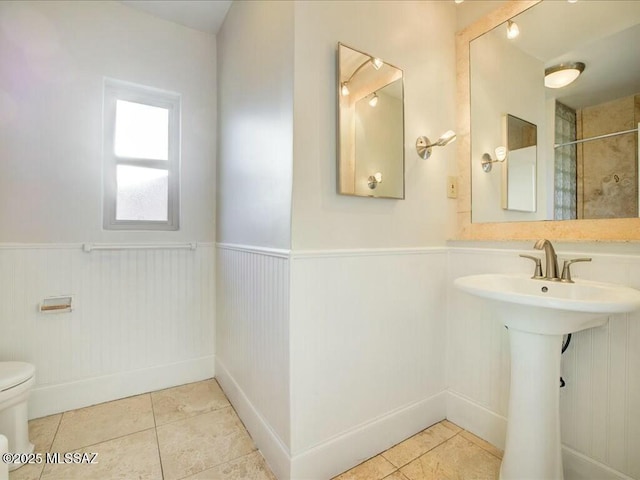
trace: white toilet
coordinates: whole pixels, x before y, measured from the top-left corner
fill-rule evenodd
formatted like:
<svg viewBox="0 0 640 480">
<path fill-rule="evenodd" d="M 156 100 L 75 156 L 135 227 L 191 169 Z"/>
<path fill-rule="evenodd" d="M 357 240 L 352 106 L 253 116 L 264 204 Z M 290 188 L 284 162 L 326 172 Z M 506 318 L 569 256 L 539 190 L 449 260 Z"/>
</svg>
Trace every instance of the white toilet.
<svg viewBox="0 0 640 480">
<path fill-rule="evenodd" d="M 8 452 L 13 453 L 33 453 L 34 445 L 30 443 L 28 436 L 28 426 L 27 401 L 32 387 L 35 382 L 35 367 L 28 362 L 0 362 L 0 434 L 6 437 L 8 441 Z M 13 470 L 22 465 L 19 464 L 9 464 L 9 470 Z"/>
<path fill-rule="evenodd" d="M 0 460 L 0 480 L 9 480 L 9 475 L 8 464 Z M 0 456 L 8 452 L 8 442 L 5 436 L 0 433 Z"/>
</svg>

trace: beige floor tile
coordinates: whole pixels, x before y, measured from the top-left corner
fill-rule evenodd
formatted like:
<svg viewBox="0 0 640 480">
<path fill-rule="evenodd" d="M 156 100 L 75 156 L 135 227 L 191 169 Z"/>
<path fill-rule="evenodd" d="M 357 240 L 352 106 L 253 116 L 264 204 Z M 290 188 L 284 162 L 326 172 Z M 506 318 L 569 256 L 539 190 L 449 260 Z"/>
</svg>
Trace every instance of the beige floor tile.
<svg viewBox="0 0 640 480">
<path fill-rule="evenodd" d="M 499 449 L 483 439 L 467 431 L 464 430 L 460 432 L 461 437 L 462 436 L 488 452 L 501 459 L 503 455 L 503 451 Z"/>
<path fill-rule="evenodd" d="M 379 455 L 370 459 L 348 471 L 338 476 L 333 480 L 381 480 L 396 470 L 396 468 L 388 461 L 380 455 Z"/>
<path fill-rule="evenodd" d="M 9 472 L 9 480 L 36 480 L 40 479 L 44 466 L 44 462 L 39 464 L 26 464 L 13 471 Z"/>
<path fill-rule="evenodd" d="M 29 439 L 34 445 L 34 453 L 44 453 L 49 451 L 60 422 L 62 414 L 57 414 L 29 421 Z M 44 468 L 44 463 L 39 464 L 27 464 L 10 473 L 10 480 L 38 480 Z"/>
<path fill-rule="evenodd" d="M 456 432 L 447 426 L 442 425 L 442 423 L 438 423 L 427 429 L 422 431 L 397 445 L 382 453 L 383 456 L 398 468 L 407 464 L 456 435 Z"/>
<path fill-rule="evenodd" d="M 219 409 L 231 405 L 215 380 L 211 379 L 205 381 L 188 384 L 151 393 L 156 425 L 160 425 Z"/>
<path fill-rule="evenodd" d="M 164 475 L 165 480 L 172 480 L 182 478 L 230 461 L 253 451 L 255 447 L 250 437 L 239 419 L 231 407 L 226 407 L 221 409 L 179 421 L 174 422 L 157 427 L 157 431 Z"/>
<path fill-rule="evenodd" d="M 30 440 L 35 446 L 35 452 L 45 452 L 50 451 L 54 438 L 59 426 L 62 414 L 58 414 L 36 419 L 29 421 L 29 436 Z"/>
<path fill-rule="evenodd" d="M 80 448 L 151 428 L 155 426 L 151 404 L 150 395 L 144 394 L 63 413 L 58 431 L 52 446 L 52 451 L 62 453 L 76 450 Z"/>
<path fill-rule="evenodd" d="M 276 477 L 272 474 L 262 456 L 257 450 L 247 455 L 210 469 L 198 473 L 192 476 L 187 477 L 183 480 L 276 480 Z"/>
<path fill-rule="evenodd" d="M 498 479 L 500 463 L 499 459 L 463 437 L 457 435 L 402 468 L 401 472 L 410 480 L 491 480 Z"/>
<path fill-rule="evenodd" d="M 384 478 L 383 480 L 408 480 L 406 476 L 405 476 L 399 471 L 397 471 Z"/>
<path fill-rule="evenodd" d="M 158 451 L 155 430 L 150 429 L 87 447 L 78 452 L 98 454 L 95 464 L 82 463 L 78 464 L 46 464 L 41 480 L 121 480 L 125 479 L 146 480 L 158 480 L 162 478 L 162 473 Z"/>
</svg>

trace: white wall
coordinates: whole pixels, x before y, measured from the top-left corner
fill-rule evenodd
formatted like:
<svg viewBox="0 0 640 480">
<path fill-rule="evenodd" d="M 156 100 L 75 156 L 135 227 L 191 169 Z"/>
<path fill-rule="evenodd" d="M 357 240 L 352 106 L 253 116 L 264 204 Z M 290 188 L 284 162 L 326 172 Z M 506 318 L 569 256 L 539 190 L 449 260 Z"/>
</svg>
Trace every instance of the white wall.
<svg viewBox="0 0 640 480">
<path fill-rule="evenodd" d="M 218 36 L 219 134 L 217 202 L 218 221 L 217 226 L 218 255 L 217 282 L 218 288 L 216 376 L 278 478 L 289 478 L 290 415 L 289 336 L 289 254 L 291 230 L 291 199 L 293 159 L 293 2 L 233 2 Z"/>
<path fill-rule="evenodd" d="M 30 401 L 30 416 L 35 417 L 147 391 L 211 377 L 214 373 L 215 314 L 214 233 L 216 37 L 161 20 L 116 2 L 47 2 L 0 2 L 0 232 L 0 360 L 26 360 L 36 365 L 36 386 Z M 102 104 L 104 76 L 181 93 L 182 104 L 181 183 L 182 188 L 180 230 L 175 232 L 127 232 L 102 230 Z M 152 250 L 84 253 L 81 247 L 83 242 L 134 243 L 196 242 L 200 242 L 196 250 Z M 44 297 L 73 294 L 74 312 L 51 315 L 40 314 L 36 308 Z"/>
<path fill-rule="evenodd" d="M 35 242 L 212 241 L 214 236 L 213 191 L 215 180 L 215 37 L 161 20 L 116 2 L 1 2 L 0 7 L 0 151 L 0 242 Z M 181 194 L 180 230 L 175 232 L 123 232 L 102 230 L 102 105 L 104 76 L 177 92 L 182 95 Z"/>
<path fill-rule="evenodd" d="M 218 242 L 278 248 L 290 248 L 293 111 L 293 2 L 233 2 L 218 36 L 219 100 L 220 127 L 219 132 L 220 143 L 218 165 L 218 223 L 217 238 Z"/>
<path fill-rule="evenodd" d="M 560 390 L 562 443 L 566 479 L 607 478 L 613 479 L 640 478 L 640 461 L 637 450 L 640 440 L 640 376 L 640 313 L 611 316 L 607 325 L 574 334 L 569 347 L 562 357 L 562 374 L 567 385 Z M 516 251 L 497 243 L 497 248 L 475 247 L 450 249 L 449 278 L 447 380 L 449 385 L 448 418 L 502 448 L 504 444 L 509 388 L 509 350 L 508 333 L 493 316 L 491 308 L 482 300 L 455 290 L 451 282 L 456 277 L 477 273 L 530 271 L 531 262 L 518 257 L 519 253 L 531 253 L 531 247 L 521 245 Z M 589 256 L 594 259 L 591 263 L 578 265 L 572 275 L 577 278 L 618 283 L 640 288 L 640 258 L 635 247 L 616 253 L 606 247 L 589 244 L 576 246 L 557 244 L 556 248 L 561 259 Z"/>
<path fill-rule="evenodd" d="M 440 249 L 404 249 L 415 245 L 442 245 L 453 231 L 456 201 L 446 199 L 446 175 L 455 172 L 455 147 L 437 149 L 428 162 L 415 154 L 415 138 L 425 134 L 435 138 L 455 124 L 454 5 L 443 2 L 235 2 L 219 35 L 220 119 L 218 266 L 219 293 L 217 371 L 222 384 L 278 478 L 328 478 L 358 463 L 444 417 L 443 347 L 445 311 L 442 284 L 446 253 Z M 405 70 L 405 109 L 406 201 L 343 197 L 336 193 L 336 47 L 340 41 L 376 55 Z M 247 137 L 269 133 L 272 142 L 256 154 Z M 287 381 L 289 400 L 262 398 L 265 388 L 284 388 Z M 285 188 L 293 189 L 290 218 L 283 197 Z M 243 304 L 256 306 L 248 312 L 230 306 Z M 250 359 L 241 360 L 239 352 L 250 352 Z M 268 257 L 283 258 L 278 267 Z M 288 269 L 287 285 L 280 268 Z M 266 291 L 274 304 L 264 303 Z"/>
<path fill-rule="evenodd" d="M 415 140 L 423 134 L 433 139 L 455 126 L 455 56 L 454 52 L 455 10 L 453 2 L 430 1 L 426 2 L 360 1 L 334 2 L 302 1 L 295 4 L 295 54 L 294 157 L 292 244 L 293 249 L 392 248 L 443 244 L 453 233 L 456 202 L 446 198 L 446 175 L 455 172 L 455 145 L 437 149 L 428 161 L 420 159 L 415 152 Z M 406 200 L 360 198 L 336 195 L 336 51 L 339 41 L 383 59 L 404 71 Z"/>
</svg>

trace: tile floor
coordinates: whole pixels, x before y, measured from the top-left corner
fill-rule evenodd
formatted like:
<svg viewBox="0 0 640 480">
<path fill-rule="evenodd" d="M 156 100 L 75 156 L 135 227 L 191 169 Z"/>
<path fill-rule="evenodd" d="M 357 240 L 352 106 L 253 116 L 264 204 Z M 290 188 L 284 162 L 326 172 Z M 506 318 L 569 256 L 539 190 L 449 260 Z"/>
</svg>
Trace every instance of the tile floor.
<svg viewBox="0 0 640 480">
<path fill-rule="evenodd" d="M 490 480 L 498 479 L 502 452 L 487 442 L 445 420 L 426 429 L 333 479 L 333 480 Z"/>
<path fill-rule="evenodd" d="M 216 381 L 212 379 L 101 404 L 29 421 L 30 440 L 35 444 L 35 452 L 77 452 L 98 453 L 97 464 L 28 464 L 10 473 L 10 480 L 105 480 L 109 479 L 140 480 L 275 480 L 246 430 Z"/>
<path fill-rule="evenodd" d="M 96 464 L 29 464 L 10 473 L 10 480 L 100 480 L 115 479 L 138 480 L 276 480 L 216 381 L 212 379 L 114 401 L 29 421 L 30 440 L 35 444 L 35 452 L 78 452 L 98 454 Z M 424 430 L 335 478 L 334 480 L 497 480 L 502 451 L 445 420 Z"/>
</svg>

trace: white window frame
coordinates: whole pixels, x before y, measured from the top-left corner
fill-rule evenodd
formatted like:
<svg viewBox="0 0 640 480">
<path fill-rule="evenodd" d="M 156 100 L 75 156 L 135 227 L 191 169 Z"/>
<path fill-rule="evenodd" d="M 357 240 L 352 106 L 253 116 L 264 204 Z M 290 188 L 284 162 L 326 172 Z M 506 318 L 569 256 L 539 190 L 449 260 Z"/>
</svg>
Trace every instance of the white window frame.
<svg viewBox="0 0 640 480">
<path fill-rule="evenodd" d="M 103 207 L 103 227 L 108 230 L 161 230 L 174 231 L 179 229 L 180 165 L 180 116 L 181 98 L 179 94 L 113 79 L 104 78 L 104 121 L 103 130 L 104 134 L 103 155 L 104 178 Z M 169 109 L 168 161 L 160 160 L 120 157 L 115 155 L 115 134 L 116 100 L 121 100 Z M 116 174 L 118 165 L 127 165 L 168 170 L 168 221 L 146 220 L 120 220 L 116 219 L 117 185 L 117 178 Z"/>
</svg>

